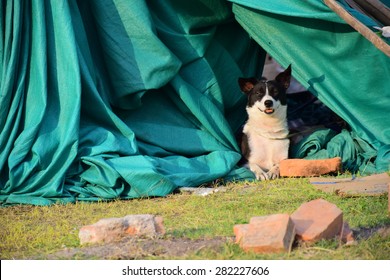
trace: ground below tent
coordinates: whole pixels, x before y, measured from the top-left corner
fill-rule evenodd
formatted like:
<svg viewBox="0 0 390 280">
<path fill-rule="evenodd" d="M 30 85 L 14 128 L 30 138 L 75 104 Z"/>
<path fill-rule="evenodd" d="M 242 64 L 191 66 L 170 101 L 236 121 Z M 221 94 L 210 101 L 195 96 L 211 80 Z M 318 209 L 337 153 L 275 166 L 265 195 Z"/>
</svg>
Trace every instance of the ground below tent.
<svg viewBox="0 0 390 280">
<path fill-rule="evenodd" d="M 113 243 L 96 245 L 79 248 L 69 248 L 61 250 L 57 252 L 46 255 L 40 255 L 32 258 L 43 259 L 89 259 L 118 260 L 123 259 L 125 260 L 154 258 L 161 259 L 170 259 L 193 258 L 197 256 L 204 256 L 222 253 L 228 246 L 232 247 L 234 241 L 233 237 L 219 237 L 217 238 L 192 240 L 185 238 L 138 239 L 132 238 L 127 238 L 119 242 Z M 358 241 L 365 240 L 377 233 L 382 238 L 388 238 L 390 235 L 390 225 L 386 226 L 382 226 L 369 228 L 358 228 L 353 231 Z"/>
</svg>

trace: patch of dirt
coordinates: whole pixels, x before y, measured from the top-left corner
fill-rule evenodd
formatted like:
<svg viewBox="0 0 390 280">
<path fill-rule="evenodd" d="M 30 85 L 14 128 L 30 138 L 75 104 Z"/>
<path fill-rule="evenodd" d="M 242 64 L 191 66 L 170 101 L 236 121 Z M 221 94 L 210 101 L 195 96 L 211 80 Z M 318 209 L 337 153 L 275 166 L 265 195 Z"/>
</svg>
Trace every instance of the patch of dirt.
<svg viewBox="0 0 390 280">
<path fill-rule="evenodd" d="M 85 246 L 87 247 L 64 249 L 55 253 L 45 256 L 44 259 L 88 259 L 111 260 L 117 260 L 124 259 L 128 260 L 135 259 L 144 259 L 148 257 L 164 258 L 165 257 L 181 257 L 198 252 L 204 249 L 212 250 L 217 252 L 221 250 L 223 245 L 232 238 L 221 237 L 220 238 L 193 240 L 180 238 L 168 239 L 148 239 L 126 238 L 118 242 L 104 244 Z"/>
<path fill-rule="evenodd" d="M 221 237 L 209 239 L 202 239 L 194 240 L 182 238 L 168 238 L 144 239 L 129 237 L 117 242 L 91 245 L 79 248 L 67 248 L 51 254 L 37 257 L 32 259 L 88 259 L 111 260 L 119 260 L 123 259 L 128 260 L 136 259 L 155 258 L 159 259 L 168 258 L 184 258 L 189 255 L 193 255 L 202 250 L 210 250 L 216 252 L 221 252 L 224 244 L 228 242 L 234 242 L 234 237 Z M 352 229 L 356 242 L 367 239 L 376 234 L 384 238 L 390 237 L 390 225 L 381 226 L 366 228 L 358 228 Z"/>
<path fill-rule="evenodd" d="M 354 236 L 357 241 L 364 239 L 368 239 L 370 237 L 375 234 L 377 234 L 383 238 L 386 238 L 390 236 L 390 225 L 385 225 L 387 226 L 367 227 L 368 228 L 363 227 L 355 229 L 352 229 Z"/>
</svg>

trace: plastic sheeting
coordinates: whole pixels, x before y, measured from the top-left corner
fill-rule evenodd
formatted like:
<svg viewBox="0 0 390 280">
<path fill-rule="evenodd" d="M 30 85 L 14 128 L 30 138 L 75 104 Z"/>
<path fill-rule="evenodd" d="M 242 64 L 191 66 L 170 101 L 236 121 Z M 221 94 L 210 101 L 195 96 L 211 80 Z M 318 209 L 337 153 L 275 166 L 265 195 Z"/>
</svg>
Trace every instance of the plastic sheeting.
<svg viewBox="0 0 390 280">
<path fill-rule="evenodd" d="M 47 205 L 58 202 L 91 201 L 168 195 L 179 186 L 194 187 L 219 178 L 232 179 L 254 178 L 248 170 L 237 166 L 240 156 L 235 134 L 245 120 L 245 97 L 240 93 L 237 83 L 238 76 L 261 76 L 265 53 L 250 37 L 254 39 L 283 65 L 293 64 L 294 76 L 351 125 L 358 138 L 371 147 L 373 171 L 388 168 L 389 150 L 390 127 L 388 122 L 390 114 L 389 60 L 338 18 L 321 1 L 306 1 L 299 4 L 288 1 L 217 1 L 140 1 L 109 0 L 101 1 L 80 1 L 72 0 L 38 1 L 4 1 L 0 6 L 0 199 L 2 205 L 23 204 Z M 315 153 L 298 149 L 302 158 Z"/>
<path fill-rule="evenodd" d="M 307 1 L 297 1 L 279 0 L 271 1 L 237 0 L 233 10 L 238 21 L 249 34 L 273 57 L 281 64 L 285 66 L 293 63 L 293 76 L 320 100 L 350 125 L 352 129 L 352 134 L 344 131 L 333 140 L 322 137 L 324 132 L 320 131 L 306 138 L 292 150 L 291 157 L 310 158 L 324 158 L 336 156 L 342 157 L 344 168 L 348 169 L 353 172 L 370 173 L 390 170 L 390 58 L 381 52 L 328 8 L 322 1 L 311 0 Z M 354 16 L 370 27 L 378 25 L 369 18 L 354 11 L 350 11 Z M 339 1 L 349 10 L 343 1 Z"/>
<path fill-rule="evenodd" d="M 235 167 L 240 157 L 234 134 L 245 118 L 244 102 L 235 79 L 241 75 L 259 75 L 261 68 L 261 50 L 248 36 L 233 19 L 231 4 L 221 1 L 201 1 L 190 4 L 179 1 L 57 1 L 6 1 L 1 4 L 1 25 L 0 48 L 1 52 L 0 167 L 0 200 L 5 204 L 20 203 L 44 205 L 56 202 L 71 202 L 77 200 L 94 200 L 168 195 L 178 186 L 197 186 L 224 176 L 241 177 L 250 175 L 246 170 Z"/>
</svg>

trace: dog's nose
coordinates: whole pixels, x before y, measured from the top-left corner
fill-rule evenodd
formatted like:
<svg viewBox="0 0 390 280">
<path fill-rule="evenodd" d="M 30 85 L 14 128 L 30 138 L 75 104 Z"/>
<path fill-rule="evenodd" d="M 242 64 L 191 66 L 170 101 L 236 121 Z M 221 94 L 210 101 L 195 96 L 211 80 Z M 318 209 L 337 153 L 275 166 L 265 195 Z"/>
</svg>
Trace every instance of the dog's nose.
<svg viewBox="0 0 390 280">
<path fill-rule="evenodd" d="M 266 100 L 264 103 L 264 105 L 268 108 L 273 106 L 273 101 L 271 100 Z"/>
</svg>

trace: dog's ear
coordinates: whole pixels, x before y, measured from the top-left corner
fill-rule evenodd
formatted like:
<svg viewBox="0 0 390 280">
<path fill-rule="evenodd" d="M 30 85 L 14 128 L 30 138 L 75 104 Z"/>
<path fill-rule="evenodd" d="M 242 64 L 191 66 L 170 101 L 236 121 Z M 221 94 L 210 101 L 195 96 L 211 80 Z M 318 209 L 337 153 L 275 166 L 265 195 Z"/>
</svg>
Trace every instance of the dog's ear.
<svg viewBox="0 0 390 280">
<path fill-rule="evenodd" d="M 258 81 L 256 78 L 252 77 L 253 78 L 239 78 L 238 81 L 240 88 L 243 93 L 247 94 L 252 90 L 254 86 Z"/>
<path fill-rule="evenodd" d="M 291 74 L 291 64 L 290 64 L 287 69 L 283 72 L 277 75 L 275 79 L 275 80 L 283 86 L 283 88 L 287 90 L 290 84 Z"/>
</svg>

